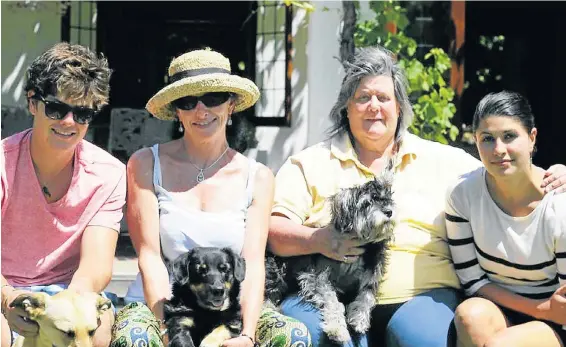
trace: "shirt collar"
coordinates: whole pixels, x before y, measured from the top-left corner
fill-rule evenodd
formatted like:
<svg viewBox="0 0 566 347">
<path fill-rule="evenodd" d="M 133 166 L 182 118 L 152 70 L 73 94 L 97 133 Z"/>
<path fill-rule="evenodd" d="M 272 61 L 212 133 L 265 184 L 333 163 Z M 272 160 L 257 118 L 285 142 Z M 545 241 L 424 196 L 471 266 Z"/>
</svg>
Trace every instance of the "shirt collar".
<svg viewBox="0 0 566 347">
<path fill-rule="evenodd" d="M 406 132 L 401 143 L 398 153 L 395 165 L 397 167 L 403 163 L 409 162 L 418 158 L 420 148 L 418 142 L 418 136 Z"/>
<path fill-rule="evenodd" d="M 352 160 L 357 166 L 365 171 L 369 171 L 369 169 L 359 161 L 355 150 L 347 133 L 346 133 L 332 137 L 330 145 L 330 150 L 332 155 L 341 161 L 346 162 L 344 161 Z M 416 136 L 407 132 L 403 138 L 398 154 L 395 160 L 395 165 L 396 169 L 400 165 L 409 161 L 414 160 L 418 157 L 419 145 L 416 140 L 418 140 Z"/>
</svg>

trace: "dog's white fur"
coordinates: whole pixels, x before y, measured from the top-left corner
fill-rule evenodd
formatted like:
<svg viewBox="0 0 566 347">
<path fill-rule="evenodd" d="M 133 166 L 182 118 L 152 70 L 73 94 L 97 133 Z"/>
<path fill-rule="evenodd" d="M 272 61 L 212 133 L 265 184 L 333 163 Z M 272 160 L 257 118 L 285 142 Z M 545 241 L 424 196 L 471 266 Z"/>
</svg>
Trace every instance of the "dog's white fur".
<svg viewBox="0 0 566 347">
<path fill-rule="evenodd" d="M 52 296 L 45 293 L 24 294 L 17 297 L 12 304 L 23 309 L 29 314 L 30 318 L 39 324 L 39 334 L 34 337 L 27 337 L 19 336 L 14 343 L 14 347 L 93 347 L 92 336 L 100 323 L 100 316 L 111 307 L 111 301 L 95 293 L 84 293 L 80 294 L 71 290 L 65 290 Z"/>
</svg>

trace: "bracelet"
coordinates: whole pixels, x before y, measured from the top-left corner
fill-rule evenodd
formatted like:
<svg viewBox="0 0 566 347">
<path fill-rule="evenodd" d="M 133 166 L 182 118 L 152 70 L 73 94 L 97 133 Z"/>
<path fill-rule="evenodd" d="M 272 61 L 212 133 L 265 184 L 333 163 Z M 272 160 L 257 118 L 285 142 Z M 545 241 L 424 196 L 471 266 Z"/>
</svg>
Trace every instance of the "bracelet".
<svg viewBox="0 0 566 347">
<path fill-rule="evenodd" d="M 165 319 L 163 319 L 158 321 L 161 329 L 161 326 L 165 326 L 164 328 L 160 330 L 160 337 L 163 338 L 163 336 L 167 335 L 168 333 L 168 328 L 167 328 Z"/>
<path fill-rule="evenodd" d="M 255 342 L 255 340 L 250 336 L 246 334 L 243 333 L 239 335 L 242 337 L 246 337 L 249 338 L 252 343 L 254 347 L 259 347 L 259 343 Z"/>
</svg>

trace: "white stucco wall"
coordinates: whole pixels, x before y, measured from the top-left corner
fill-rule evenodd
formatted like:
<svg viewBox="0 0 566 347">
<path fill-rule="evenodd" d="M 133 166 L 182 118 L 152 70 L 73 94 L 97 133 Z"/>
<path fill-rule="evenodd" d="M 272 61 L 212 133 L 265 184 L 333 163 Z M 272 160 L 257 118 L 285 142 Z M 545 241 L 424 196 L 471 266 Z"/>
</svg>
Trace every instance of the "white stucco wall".
<svg viewBox="0 0 566 347">
<path fill-rule="evenodd" d="M 25 97 L 23 92 L 24 74 L 31 61 L 52 45 L 61 40 L 61 17 L 58 11 L 59 6 L 58 2 L 45 2 L 36 10 L 17 7 L 17 3 L 13 1 L 1 1 L 1 82 L 1 105 L 20 105 L 25 104 Z"/>
<path fill-rule="evenodd" d="M 293 46 L 294 50 L 293 61 L 294 70 L 292 76 L 292 122 L 291 127 L 258 127 L 256 134 L 259 143 L 257 149 L 250 152 L 250 156 L 254 156 L 276 172 L 289 156 L 303 149 L 324 139 L 325 133 L 329 126 L 328 114 L 337 95 L 342 76 L 341 66 L 337 58 L 339 54 L 339 41 L 342 3 L 338 1 L 314 1 L 315 10 L 309 14 L 302 9 L 296 9 L 293 21 Z"/>
</svg>

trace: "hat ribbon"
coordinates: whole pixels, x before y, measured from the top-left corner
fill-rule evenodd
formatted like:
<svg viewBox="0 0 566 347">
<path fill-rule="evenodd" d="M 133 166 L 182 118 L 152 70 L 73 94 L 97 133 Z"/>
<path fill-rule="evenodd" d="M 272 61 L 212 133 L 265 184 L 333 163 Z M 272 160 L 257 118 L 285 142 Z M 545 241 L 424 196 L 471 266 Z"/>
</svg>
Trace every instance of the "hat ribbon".
<svg viewBox="0 0 566 347">
<path fill-rule="evenodd" d="M 185 78 L 189 77 L 193 77 L 206 74 L 221 73 L 226 74 L 230 74 L 230 71 L 225 69 L 211 67 L 213 68 L 203 68 L 190 70 L 180 71 L 169 77 L 169 83 L 173 83 Z"/>
</svg>

